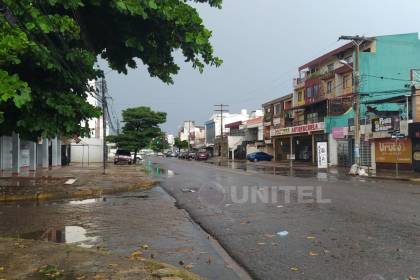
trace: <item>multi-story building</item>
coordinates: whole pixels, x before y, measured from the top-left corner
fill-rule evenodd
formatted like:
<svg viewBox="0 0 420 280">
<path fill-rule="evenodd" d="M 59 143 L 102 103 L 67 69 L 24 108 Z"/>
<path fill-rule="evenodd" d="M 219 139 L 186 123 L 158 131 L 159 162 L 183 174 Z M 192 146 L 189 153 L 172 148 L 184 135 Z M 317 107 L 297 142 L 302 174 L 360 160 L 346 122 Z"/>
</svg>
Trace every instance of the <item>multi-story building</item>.
<svg viewBox="0 0 420 280">
<path fill-rule="evenodd" d="M 284 154 L 280 153 L 279 146 L 274 142 L 278 141 L 273 132 L 275 132 L 290 125 L 292 118 L 293 94 L 288 94 L 284 96 L 270 101 L 263 104 L 264 114 L 263 124 L 264 128 L 263 133 L 264 139 L 266 146 L 266 152 L 274 156 L 276 160 L 281 160 L 286 158 L 287 153 Z M 281 144 L 284 142 L 278 142 Z M 284 145 L 284 150 L 286 147 Z"/>
<path fill-rule="evenodd" d="M 194 121 L 185 121 L 179 132 L 179 137 L 181 141 L 185 141 L 189 142 L 191 148 L 193 148 L 197 149 L 205 146 L 205 130 L 204 126 L 200 126 L 196 125 Z"/>
<path fill-rule="evenodd" d="M 227 137 L 231 130 L 234 134 L 235 129 L 238 129 L 242 122 L 248 120 L 249 116 L 246 109 L 242 109 L 240 114 L 227 112 L 222 114 L 218 113 L 214 113 L 209 120 L 205 124 L 205 142 L 207 147 L 212 151 L 214 155 L 220 155 L 222 154 L 227 156 L 228 152 L 228 146 Z M 224 135 L 224 139 L 221 139 L 222 130 Z"/>
<path fill-rule="evenodd" d="M 258 109 L 259 110 L 252 111 L 249 119 L 240 126 L 240 129 L 243 130 L 245 139 L 242 144 L 241 150 L 245 151 L 245 155 L 255 152 L 260 151 L 266 151 L 266 145 L 264 141 L 264 129 L 263 120 L 264 114 L 262 110 Z"/>
<path fill-rule="evenodd" d="M 292 99 L 292 107 L 283 110 L 285 114 L 276 119 L 279 109 L 282 98 L 271 101 L 263 105 L 265 113 L 264 120 L 265 133 L 264 138 L 266 142 L 273 144 L 275 160 L 291 159 L 316 163 L 317 142 L 328 142 L 328 161 L 330 165 L 348 166 L 354 163 L 355 153 L 360 154 L 360 162 L 363 166 L 376 167 L 384 167 L 395 164 L 396 158 L 404 167 L 411 167 L 412 160 L 411 156 L 412 146 L 411 140 L 407 137 L 397 141 L 392 141 L 390 132 L 397 130 L 402 134 L 407 135 L 411 115 L 416 109 L 416 102 L 412 100 L 411 92 L 415 77 L 416 69 L 420 69 L 420 43 L 417 33 L 374 37 L 364 41 L 360 48 L 360 69 L 358 77 L 354 69 L 353 63 L 355 59 L 354 45 L 350 42 L 299 67 L 299 77 L 294 80 L 294 91 Z M 359 149 L 355 149 L 354 103 L 360 101 L 359 119 L 361 139 Z M 355 88 L 354 78 L 359 78 L 359 89 Z M 406 151 L 399 155 L 397 151 Z"/>
</svg>

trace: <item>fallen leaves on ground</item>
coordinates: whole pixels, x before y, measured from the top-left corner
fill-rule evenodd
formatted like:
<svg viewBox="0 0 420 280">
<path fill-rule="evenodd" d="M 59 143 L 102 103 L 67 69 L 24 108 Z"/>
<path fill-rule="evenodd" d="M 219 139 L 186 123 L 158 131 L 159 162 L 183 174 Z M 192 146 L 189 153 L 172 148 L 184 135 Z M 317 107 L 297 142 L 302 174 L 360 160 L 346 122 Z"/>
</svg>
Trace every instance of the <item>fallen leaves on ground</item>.
<svg viewBox="0 0 420 280">
<path fill-rule="evenodd" d="M 310 251 L 309 254 L 309 256 L 317 256 L 320 255 L 316 252 Z"/>
<path fill-rule="evenodd" d="M 193 264 L 188 264 L 184 266 L 185 269 L 190 270 L 193 268 Z"/>
<path fill-rule="evenodd" d="M 296 272 L 300 270 L 296 267 L 291 267 L 290 270 Z"/>
</svg>

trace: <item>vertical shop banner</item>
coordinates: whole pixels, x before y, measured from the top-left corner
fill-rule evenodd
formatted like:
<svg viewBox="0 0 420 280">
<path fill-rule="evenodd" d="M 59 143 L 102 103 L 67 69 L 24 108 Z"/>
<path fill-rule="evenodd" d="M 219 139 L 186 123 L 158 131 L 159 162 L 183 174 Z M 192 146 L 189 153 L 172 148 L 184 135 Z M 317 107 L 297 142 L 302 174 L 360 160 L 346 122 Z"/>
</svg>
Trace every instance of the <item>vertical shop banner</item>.
<svg viewBox="0 0 420 280">
<path fill-rule="evenodd" d="M 328 168 L 328 157 L 327 146 L 327 142 L 318 142 L 317 145 L 317 152 L 318 164 L 318 168 Z"/>
</svg>

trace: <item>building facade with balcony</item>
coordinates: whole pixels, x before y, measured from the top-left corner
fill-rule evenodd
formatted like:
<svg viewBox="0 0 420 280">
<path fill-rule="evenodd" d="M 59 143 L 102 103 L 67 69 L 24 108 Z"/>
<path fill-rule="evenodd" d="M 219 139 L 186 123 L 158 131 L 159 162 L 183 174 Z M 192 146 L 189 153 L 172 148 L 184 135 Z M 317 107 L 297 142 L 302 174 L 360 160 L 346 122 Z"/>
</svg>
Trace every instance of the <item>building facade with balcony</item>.
<svg viewBox="0 0 420 280">
<path fill-rule="evenodd" d="M 270 138 L 274 145 L 276 161 L 291 158 L 295 160 L 316 163 L 317 149 L 317 142 L 328 142 L 328 165 L 351 166 L 354 162 L 356 149 L 355 145 L 354 106 L 357 97 L 360 101 L 359 119 L 361 139 L 358 151 L 362 166 L 373 168 L 394 166 L 397 160 L 403 167 L 410 168 L 413 160 L 411 156 L 415 148 L 408 136 L 408 129 L 416 105 L 415 96 L 411 94 L 414 83 L 420 85 L 420 59 L 420 43 L 417 33 L 373 37 L 365 41 L 361 46 L 360 58 L 359 89 L 355 89 L 354 80 L 357 75 L 354 71 L 353 62 L 355 58 L 354 46 L 350 43 L 325 54 L 299 67 L 299 77 L 294 80 L 293 106 L 285 120 L 274 121 L 274 105 L 268 109 L 265 121 L 270 122 Z M 391 140 L 391 134 L 394 130 L 405 136 L 398 142 Z M 284 123 L 284 127 L 274 127 L 276 122 Z M 398 155 L 399 151 L 404 151 L 404 154 Z"/>
</svg>

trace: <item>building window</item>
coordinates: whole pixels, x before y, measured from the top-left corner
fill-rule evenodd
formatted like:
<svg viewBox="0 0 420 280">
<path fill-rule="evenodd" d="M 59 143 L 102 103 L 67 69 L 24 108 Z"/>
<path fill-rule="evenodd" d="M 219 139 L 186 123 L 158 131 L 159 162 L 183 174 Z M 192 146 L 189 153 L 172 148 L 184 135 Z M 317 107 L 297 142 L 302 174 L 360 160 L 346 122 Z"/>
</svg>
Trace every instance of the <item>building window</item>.
<svg viewBox="0 0 420 280">
<path fill-rule="evenodd" d="M 308 87 L 307 89 L 306 87 L 306 96 L 307 98 L 311 98 L 312 96 L 312 87 Z"/>
<path fill-rule="evenodd" d="M 313 95 L 314 97 L 318 96 L 319 90 L 319 84 L 317 84 L 313 86 Z"/>
<path fill-rule="evenodd" d="M 327 72 L 331 72 L 334 71 L 334 64 L 332 63 L 330 64 L 328 64 L 327 67 Z"/>
<path fill-rule="evenodd" d="M 299 91 L 298 94 L 298 100 L 299 102 L 303 101 L 304 97 L 302 96 L 304 96 L 303 91 Z"/>
<path fill-rule="evenodd" d="M 307 123 L 314 123 L 318 122 L 318 113 L 311 113 L 307 114 Z"/>
<path fill-rule="evenodd" d="M 327 81 L 327 94 L 332 94 L 333 92 L 333 81 L 331 80 L 332 81 Z"/>
<path fill-rule="evenodd" d="M 282 104 L 278 103 L 274 105 L 274 113 L 275 115 L 279 115 L 281 112 L 281 105 Z"/>
<path fill-rule="evenodd" d="M 344 75 L 343 78 L 343 89 L 347 89 L 351 87 L 352 85 L 352 75 L 348 74 L 349 75 Z"/>
</svg>

